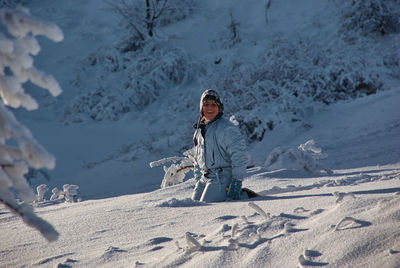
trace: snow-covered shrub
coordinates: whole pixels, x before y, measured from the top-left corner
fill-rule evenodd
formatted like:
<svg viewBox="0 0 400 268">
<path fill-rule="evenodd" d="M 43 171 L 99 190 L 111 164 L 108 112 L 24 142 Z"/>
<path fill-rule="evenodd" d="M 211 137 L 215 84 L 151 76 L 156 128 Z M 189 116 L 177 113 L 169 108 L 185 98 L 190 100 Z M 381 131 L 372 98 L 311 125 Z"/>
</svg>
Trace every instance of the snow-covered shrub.
<svg viewBox="0 0 400 268">
<path fill-rule="evenodd" d="M 342 11 L 342 19 L 343 19 L 341 31 L 346 34 L 352 31 L 360 31 L 363 35 L 376 34 L 382 35 L 394 33 L 398 33 L 400 30 L 400 8 L 398 0 L 354 0 L 350 1 L 346 0 L 336 0 L 336 2 L 340 7 Z"/>
<path fill-rule="evenodd" d="M 154 44 L 150 44 L 139 52 L 121 53 L 115 49 L 105 48 L 92 54 L 82 62 L 82 66 L 74 85 L 83 91 L 73 99 L 64 111 L 63 122 L 67 124 L 82 122 L 88 120 L 116 120 L 128 112 L 142 110 L 150 104 L 157 100 L 163 92 L 192 80 L 197 68 L 190 56 L 183 49 L 160 47 Z"/>
<path fill-rule="evenodd" d="M 67 202 L 72 202 L 76 201 L 74 199 L 78 194 L 79 186 L 77 185 L 70 184 L 67 184 L 63 185 L 63 193 L 65 198 Z"/>
<path fill-rule="evenodd" d="M 196 8 L 197 4 L 195 0 L 173 0 L 175 1 L 170 1 L 168 2 L 168 6 L 162 14 L 162 16 L 160 16 L 159 23 L 160 26 L 165 26 L 182 20 L 186 18 L 191 15 Z"/>
<path fill-rule="evenodd" d="M 52 194 L 50 198 L 51 201 L 58 199 L 60 195 L 61 191 L 56 187 L 52 189 Z"/>
<path fill-rule="evenodd" d="M 161 188 L 164 188 L 181 183 L 182 183 L 184 179 L 187 172 L 192 169 L 194 165 L 194 161 L 191 155 L 191 150 L 184 152 L 185 157 L 172 157 L 166 158 L 156 161 L 150 163 L 150 167 L 154 167 L 156 166 L 163 165 L 169 162 L 175 162 L 181 162 L 177 164 L 172 164 L 168 167 L 164 166 L 163 167 L 165 174 L 161 184 Z"/>
<path fill-rule="evenodd" d="M 383 77 L 392 71 L 388 70 L 385 74 L 383 52 L 381 54 L 379 47 L 361 42 L 351 45 L 343 42 L 342 46 L 328 47 L 308 38 L 300 37 L 296 40 L 287 40 L 280 37 L 274 37 L 270 42 L 265 51 L 261 53 L 256 61 L 249 62 L 239 58 L 231 61 L 225 69 L 224 73 L 219 72 L 215 87 L 221 93 L 224 102 L 227 114 L 234 114 L 239 122 L 239 126 L 247 136 L 249 141 L 262 140 L 266 132 L 285 122 L 299 122 L 303 127 L 308 128 L 307 119 L 320 106 L 375 93 L 384 88 Z"/>
<path fill-rule="evenodd" d="M 233 10 L 229 10 L 226 17 L 226 15 L 221 13 L 221 23 L 224 27 L 223 29 L 215 33 L 209 40 L 213 47 L 217 49 L 230 49 L 234 48 L 237 44 L 241 43 L 245 33 L 245 29 L 242 27 L 240 22 L 234 14 Z M 219 64 L 222 58 L 215 60 L 215 64 Z"/>
<path fill-rule="evenodd" d="M 318 161 L 320 159 L 326 158 L 328 156 L 326 154 L 322 154 L 322 149 L 315 146 L 314 140 L 308 140 L 305 144 L 301 144 L 298 148 L 293 148 L 283 149 L 279 147 L 275 148 L 268 156 L 264 164 L 265 167 L 270 170 L 288 169 L 289 170 L 304 170 L 316 174 L 326 173 L 327 174 L 332 174 L 333 172 Z"/>
<path fill-rule="evenodd" d="M 71 203 L 75 202 L 75 198 L 78 194 L 79 186 L 77 185 L 70 184 L 67 184 L 63 185 L 63 191 L 61 191 L 56 187 L 52 189 L 52 195 L 50 198 L 50 200 L 60 200 L 65 199 L 66 202 L 71 202 Z"/>
<path fill-rule="evenodd" d="M 41 20 L 31 15 L 28 9 L 20 7 L 13 10 L 4 8 L 0 10 L 1 21 L 8 29 L 9 35 L 0 34 L 0 94 L 1 98 L 0 107 L 0 201 L 4 204 L 13 212 L 20 216 L 25 223 L 39 230 L 48 241 L 55 241 L 58 237 L 58 233 L 50 224 L 36 216 L 30 203 L 36 199 L 24 176 L 28 171 L 29 166 L 39 169 L 44 167 L 50 169 L 54 168 L 55 160 L 33 137 L 29 129 L 19 123 L 11 112 L 7 109 L 6 105 L 16 108 L 23 107 L 29 110 L 37 109 L 38 105 L 36 101 L 24 91 L 23 84 L 28 81 L 49 91 L 54 96 L 61 94 L 61 88 L 53 77 L 35 68 L 32 57 L 40 51 L 40 47 L 36 39 L 36 35 L 42 35 L 56 42 L 61 41 L 63 37 L 62 31 L 55 25 Z M 15 199 L 14 192 L 25 202 L 21 204 Z M 16 144 L 15 147 L 9 144 Z"/>
<path fill-rule="evenodd" d="M 44 195 L 48 190 L 48 186 L 46 184 L 42 184 L 38 186 L 37 185 L 36 191 L 37 189 L 37 201 L 44 201 L 45 199 Z"/>
<path fill-rule="evenodd" d="M 148 39 L 153 38 L 156 34 L 157 28 L 164 26 L 183 19 L 192 13 L 196 3 L 194 0 L 176 0 L 172 1 L 164 0 L 151 1 L 141 0 L 116 0 L 108 2 L 113 12 L 120 17 L 122 25 L 128 30 L 128 36 L 121 46 L 123 52 L 131 51 L 135 51 L 143 47 Z"/>
<path fill-rule="evenodd" d="M 18 6 L 22 6 L 26 4 L 27 1 L 25 0 L 1 0 L 0 3 L 0 8 L 14 8 Z"/>
</svg>

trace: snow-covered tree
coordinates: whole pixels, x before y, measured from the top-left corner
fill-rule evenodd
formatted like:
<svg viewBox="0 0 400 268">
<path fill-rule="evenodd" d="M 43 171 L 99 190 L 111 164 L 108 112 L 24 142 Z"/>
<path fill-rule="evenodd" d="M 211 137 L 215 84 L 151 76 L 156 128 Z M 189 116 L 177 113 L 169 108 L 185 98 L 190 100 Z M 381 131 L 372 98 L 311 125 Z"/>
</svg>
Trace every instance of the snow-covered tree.
<svg viewBox="0 0 400 268">
<path fill-rule="evenodd" d="M 8 33 L 0 33 L 0 94 L 1 98 L 0 105 L 0 201 L 13 212 L 20 216 L 25 223 L 37 229 L 49 242 L 58 239 L 58 232 L 47 222 L 36 215 L 31 204 L 35 199 L 35 195 L 24 177 L 30 167 L 38 169 L 43 168 L 51 169 L 55 167 L 55 158 L 44 149 L 34 138 L 28 128 L 18 122 L 13 114 L 5 106 L 10 106 L 14 108 L 23 107 L 29 111 L 38 108 L 37 102 L 24 91 L 23 84 L 28 81 L 38 86 L 47 89 L 54 97 L 61 93 L 61 89 L 54 77 L 34 68 L 32 56 L 39 54 L 40 47 L 35 37 L 39 35 L 45 36 L 53 41 L 58 42 L 63 39 L 63 32 L 54 24 L 43 21 L 31 15 L 28 9 L 20 7 L 13 10 L 6 8 L 0 10 L 1 21 L 8 30 Z"/>
</svg>

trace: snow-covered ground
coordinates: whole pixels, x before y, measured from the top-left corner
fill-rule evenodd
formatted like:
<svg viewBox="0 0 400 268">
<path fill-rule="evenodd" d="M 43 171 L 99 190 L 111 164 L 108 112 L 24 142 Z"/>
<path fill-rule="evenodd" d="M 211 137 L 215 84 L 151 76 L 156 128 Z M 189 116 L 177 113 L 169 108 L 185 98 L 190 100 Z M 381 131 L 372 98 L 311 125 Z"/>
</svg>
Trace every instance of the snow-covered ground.
<svg viewBox="0 0 400 268">
<path fill-rule="evenodd" d="M 400 97 L 397 89 L 370 97 L 330 107 L 315 123 L 319 122 L 309 135 L 327 146 L 333 175 L 317 176 L 305 172 L 283 170 L 269 171 L 257 166 L 250 170 L 244 185 L 265 195 L 251 200 L 208 204 L 194 202 L 189 199 L 194 183 L 192 179 L 178 185 L 145 193 L 122 195 L 113 198 L 56 204 L 50 201 L 40 203 L 36 210 L 38 215 L 52 223 L 61 234 L 58 241 L 49 243 L 37 232 L 23 224 L 20 219 L 2 208 L 0 214 L 1 232 L 0 236 L 2 265 L 6 267 L 110 267 L 286 267 L 294 267 L 303 265 L 335 267 L 398 267 L 400 263 L 400 234 L 398 228 L 400 220 L 400 177 L 399 148 L 400 126 L 398 117 L 395 113 Z M 118 170 L 118 164 L 109 164 L 100 171 L 112 173 Z M 252 201 L 267 213 L 267 219 L 249 205 Z M 188 234 L 202 245 L 198 249 L 187 240 Z M 144 173 L 143 180 L 160 182 L 161 178 L 154 179 Z M 375 110 L 382 115 L 378 121 L 373 121 Z M 138 189 L 145 184 L 142 180 L 137 180 Z M 330 132 L 340 132 L 339 138 Z M 347 168 L 335 169 L 336 164 Z M 82 181 L 75 183 L 85 185 Z"/>
<path fill-rule="evenodd" d="M 118 22 L 107 13 L 105 3 L 95 0 L 85 2 L 40 0 L 28 4 L 33 14 L 56 23 L 64 30 L 65 42 L 54 44 L 41 40 L 43 50 L 35 61 L 38 67 L 54 75 L 60 83 L 64 91 L 55 104 L 47 98 L 40 99 L 41 108 L 35 112 L 17 112 L 18 119 L 29 127 L 39 142 L 57 158 L 57 168 L 50 172 L 51 179 L 33 178 L 34 187 L 42 183 L 59 188 L 66 183 L 78 185 L 82 201 L 75 203 L 61 203 L 57 201 L 42 201 L 35 209 L 38 215 L 51 223 L 61 235 L 56 242 L 49 243 L 36 231 L 25 225 L 4 207 L 0 207 L 0 267 L 291 267 L 314 266 L 337 267 L 400 267 L 400 108 L 400 88 L 397 81 L 387 80 L 389 89 L 370 96 L 322 107 L 316 106 L 314 113 L 307 118 L 307 124 L 312 128 L 302 128 L 295 124 L 283 124 L 266 133 L 263 140 L 248 146 L 254 168 L 249 170 L 243 185 L 264 195 L 255 199 L 209 204 L 194 202 L 189 199 L 195 182 L 191 179 L 166 189 L 159 189 L 164 172 L 161 167 L 149 168 L 149 162 L 174 155 L 178 149 L 165 147 L 164 151 L 145 151 L 153 145 L 139 142 L 159 128 L 179 129 L 175 124 L 191 124 L 197 111 L 196 106 L 179 120 L 162 122 L 171 118 L 170 104 L 174 99 L 161 101 L 139 114 L 128 114 L 118 121 L 86 122 L 81 124 L 63 125 L 60 121 L 63 107 L 79 92 L 73 85 L 81 60 L 98 48 L 114 44 L 114 37 L 121 33 L 113 28 Z M 268 14 L 270 31 L 264 32 L 259 25 L 265 23 L 264 10 L 256 1 L 206 1 L 193 17 L 166 27 L 162 33 L 170 45 L 179 44 L 191 55 L 212 62 L 219 56 L 233 60 L 239 52 L 253 59 L 264 49 L 262 45 L 270 36 L 281 33 L 286 37 L 303 35 L 317 39 L 322 43 L 332 41 L 329 37 L 336 31 L 335 12 L 326 8 L 330 1 L 311 0 L 303 1 L 274 1 Z M 332 175 L 316 175 L 305 171 L 267 170 L 264 164 L 270 152 L 279 145 L 282 149 L 295 148 L 312 138 L 328 157 L 320 162 L 333 171 Z M 229 22 L 229 9 L 238 18 L 248 22 L 244 26 L 246 40 L 236 50 L 210 49 L 210 44 Z M 182 95 L 178 87 L 170 96 Z M 134 153 L 131 147 L 142 144 Z M 165 138 L 161 135 L 157 138 L 163 143 Z M 201 94 L 190 88 L 189 93 Z"/>
</svg>

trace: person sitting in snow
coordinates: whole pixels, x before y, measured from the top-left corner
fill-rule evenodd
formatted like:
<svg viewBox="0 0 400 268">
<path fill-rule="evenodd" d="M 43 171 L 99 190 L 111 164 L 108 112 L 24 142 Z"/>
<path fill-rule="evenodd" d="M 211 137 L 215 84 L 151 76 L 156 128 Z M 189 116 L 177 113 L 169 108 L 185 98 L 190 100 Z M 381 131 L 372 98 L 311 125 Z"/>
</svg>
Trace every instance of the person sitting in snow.
<svg viewBox="0 0 400 268">
<path fill-rule="evenodd" d="M 241 198 L 241 192 L 242 180 L 245 176 L 247 161 L 247 151 L 245 142 L 238 128 L 231 122 L 223 117 L 223 113 L 224 107 L 219 95 L 214 89 L 208 89 L 203 92 L 200 102 L 200 117 L 198 121 L 195 125 L 196 129 L 193 136 L 194 146 L 193 152 L 195 160 L 194 167 L 194 176 L 197 181 L 192 195 L 192 199 L 197 201 L 212 202 L 221 202 L 229 198 L 236 200 Z"/>
</svg>

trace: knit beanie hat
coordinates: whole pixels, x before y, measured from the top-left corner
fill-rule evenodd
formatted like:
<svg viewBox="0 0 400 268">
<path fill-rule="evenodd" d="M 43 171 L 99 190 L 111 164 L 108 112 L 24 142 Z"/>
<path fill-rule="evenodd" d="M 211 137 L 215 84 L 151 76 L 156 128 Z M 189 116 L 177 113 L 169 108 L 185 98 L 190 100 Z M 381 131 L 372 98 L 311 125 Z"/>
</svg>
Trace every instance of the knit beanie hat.
<svg viewBox="0 0 400 268">
<path fill-rule="evenodd" d="M 222 113 L 224 109 L 223 103 L 222 103 L 219 95 L 215 90 L 211 89 L 206 89 L 203 93 L 200 100 L 200 113 L 202 113 L 203 105 L 207 100 L 211 100 L 215 102 L 218 106 L 219 108 L 219 112 Z"/>
</svg>

